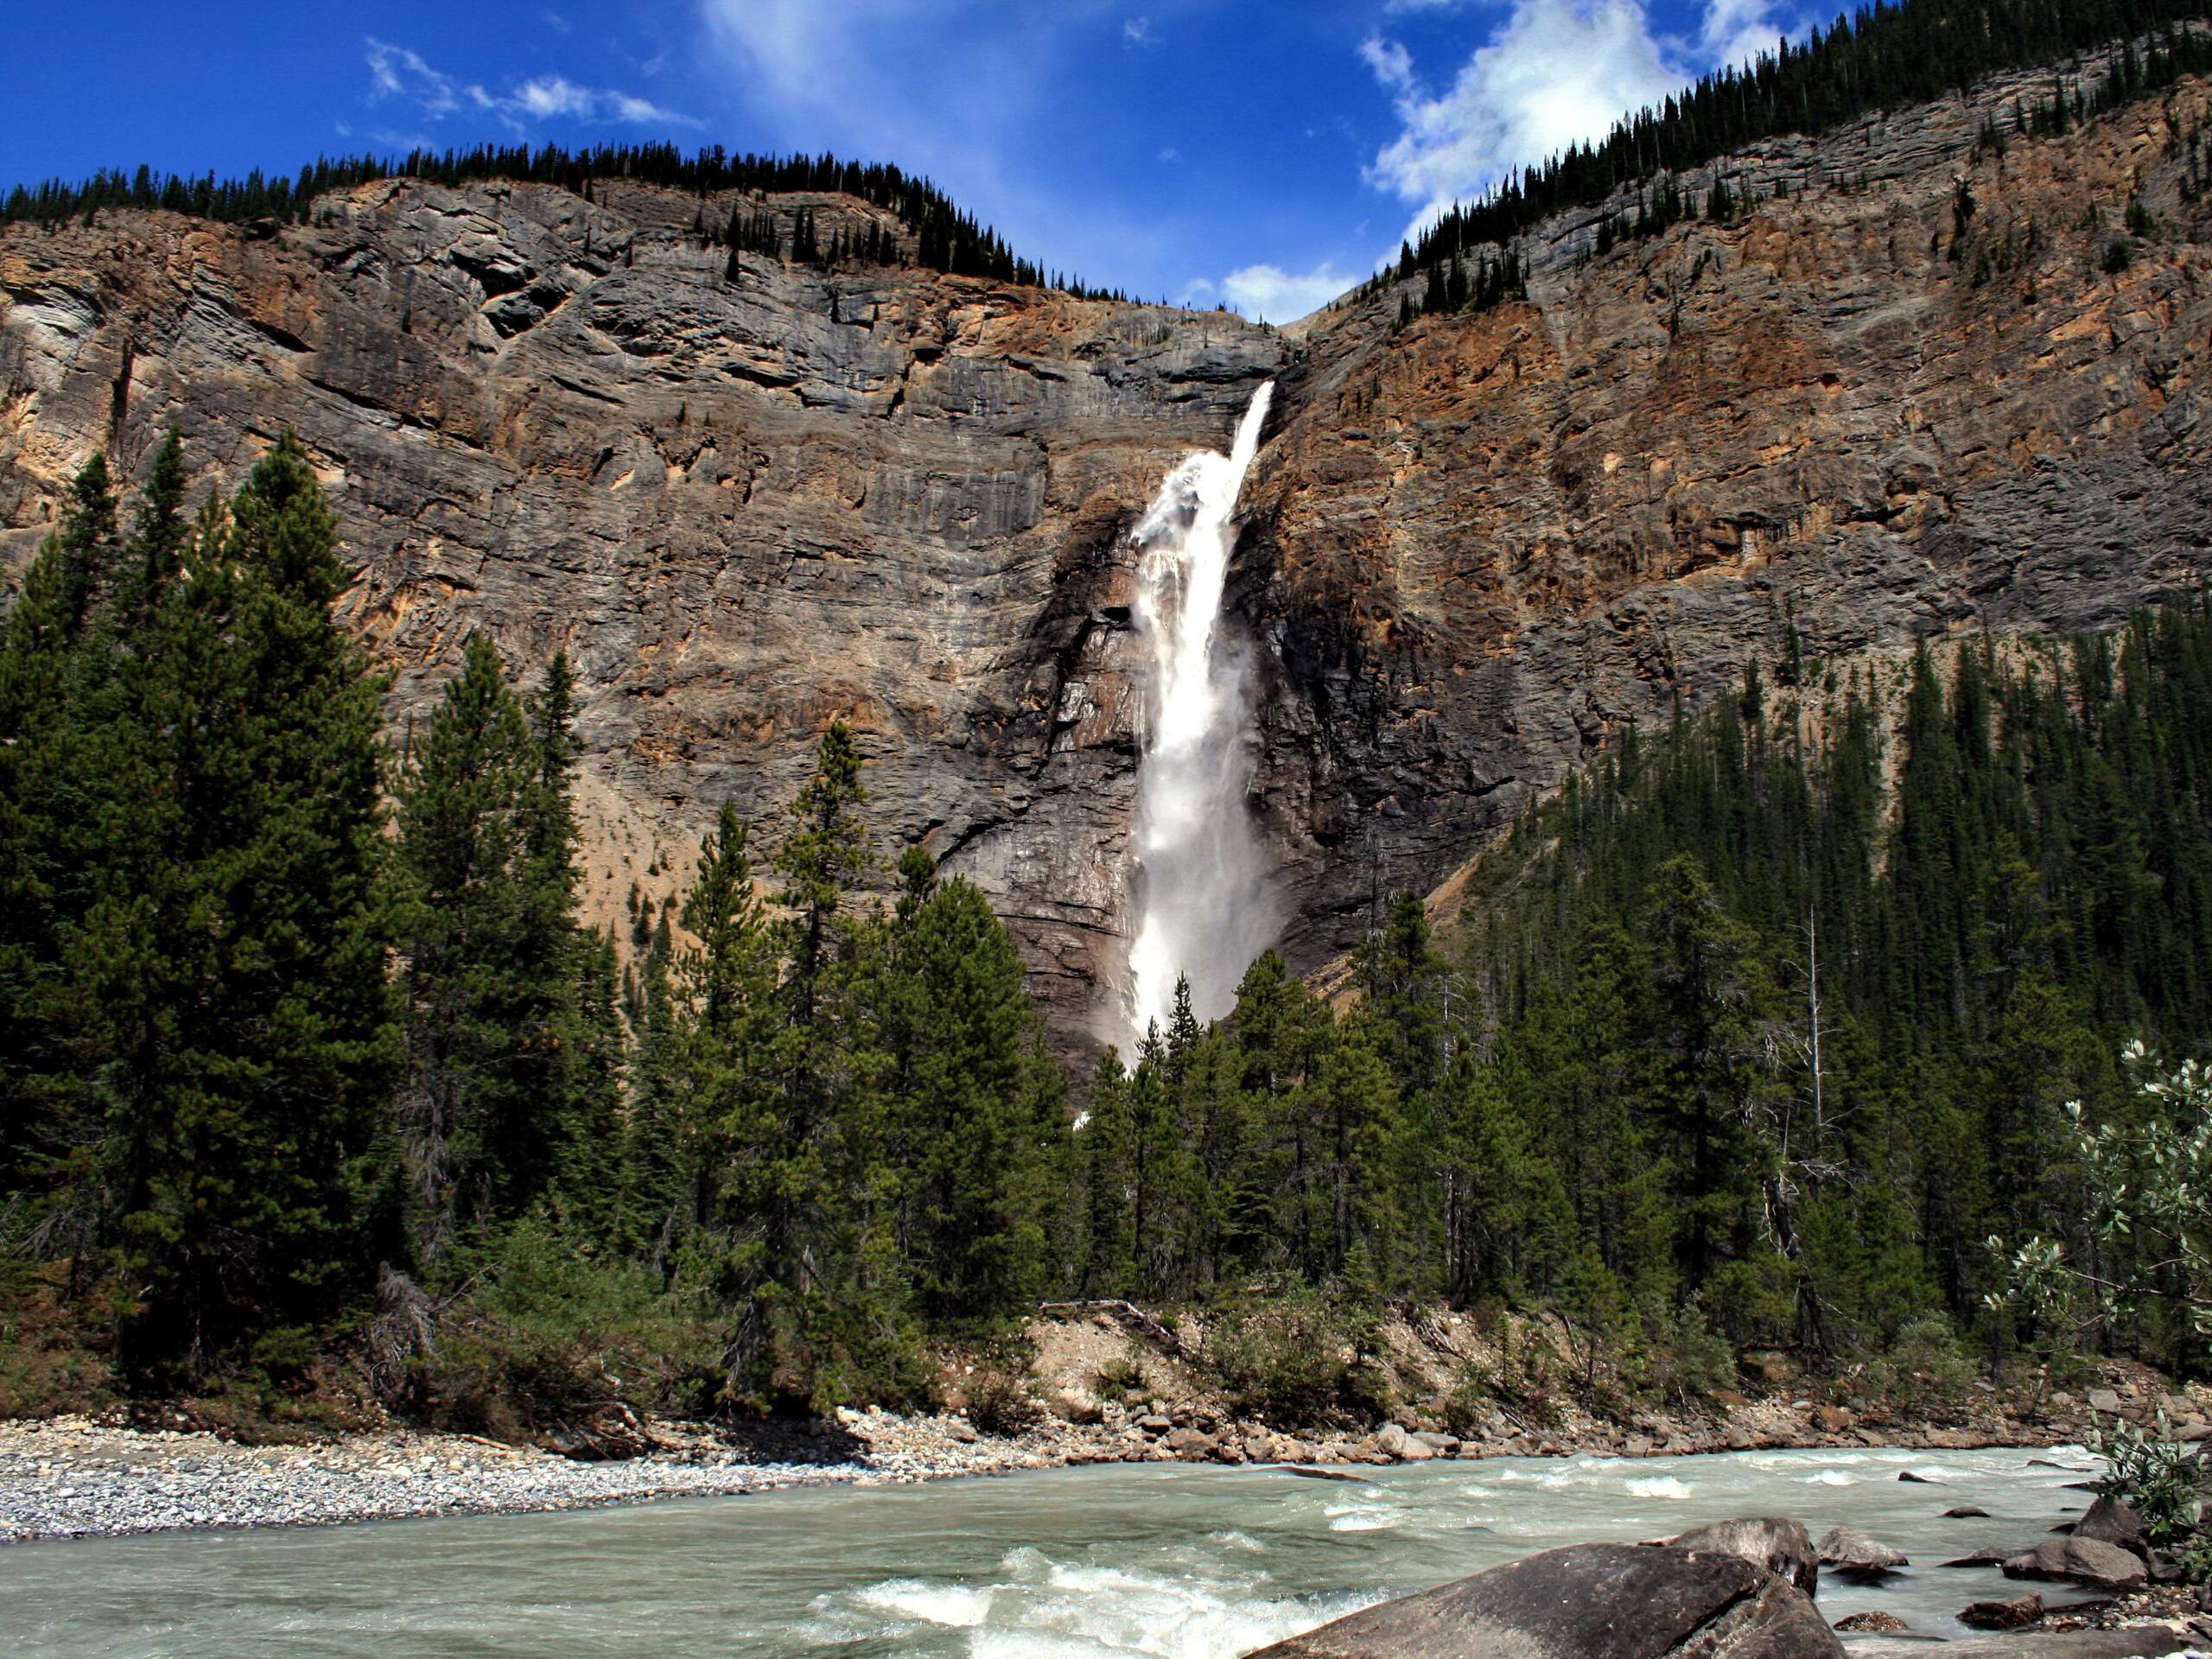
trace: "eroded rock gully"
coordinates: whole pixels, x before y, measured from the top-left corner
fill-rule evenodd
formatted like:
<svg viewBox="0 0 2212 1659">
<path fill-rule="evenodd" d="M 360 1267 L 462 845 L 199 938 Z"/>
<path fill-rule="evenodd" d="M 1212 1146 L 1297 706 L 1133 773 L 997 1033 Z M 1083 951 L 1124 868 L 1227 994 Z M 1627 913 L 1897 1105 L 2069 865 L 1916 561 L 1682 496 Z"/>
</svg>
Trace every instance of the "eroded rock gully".
<svg viewBox="0 0 2212 1659">
<path fill-rule="evenodd" d="M 1255 799 L 1288 899 L 1287 952 L 1306 968 L 1344 948 L 1382 890 L 1440 881 L 1515 810 L 1625 721 L 1728 693 L 1752 651 L 1776 660 L 1788 613 L 1815 656 L 1969 628 L 2091 626 L 2212 569 L 2212 426 L 2204 423 L 2212 251 L 2174 135 L 2207 119 L 2207 89 L 2193 82 L 2068 136 L 1973 154 L 1983 115 L 2041 95 L 2048 78 L 2031 75 L 1810 141 L 1777 141 L 1729 164 L 1763 199 L 1749 214 L 1590 256 L 1595 214 L 1557 219 L 1529 238 L 1529 301 L 1393 332 L 1395 295 L 1274 333 L 1224 315 L 1110 304 L 917 271 L 821 272 L 747 256 L 734 283 L 688 228 L 736 204 L 607 184 L 591 202 L 550 187 L 374 183 L 326 199 L 315 227 L 223 227 L 153 213 L 0 234 L 0 559 L 19 569 L 86 452 L 105 443 L 134 471 L 172 423 L 203 478 L 229 484 L 288 426 L 310 445 L 363 573 L 347 615 L 396 674 L 394 721 L 423 711 L 479 627 L 527 671 L 559 642 L 579 661 L 593 905 L 612 918 L 633 881 L 658 897 L 684 877 L 696 835 L 727 796 L 773 837 L 822 725 L 841 716 L 859 730 L 884 843 L 921 838 L 988 890 L 1018 933 L 1062 1036 L 1078 1043 L 1120 956 L 1139 688 L 1128 626 L 1128 527 L 1184 450 L 1223 443 L 1259 379 L 1278 378 L 1278 410 L 1248 491 L 1234 607 L 1256 632 L 1265 683 Z M 2133 188 L 2163 227 L 2116 275 L 2100 268 Z M 779 198 L 836 223 L 874 210 L 839 198 Z M 1977 202 L 1962 243 L 1954 217 L 1961 176 Z"/>
</svg>

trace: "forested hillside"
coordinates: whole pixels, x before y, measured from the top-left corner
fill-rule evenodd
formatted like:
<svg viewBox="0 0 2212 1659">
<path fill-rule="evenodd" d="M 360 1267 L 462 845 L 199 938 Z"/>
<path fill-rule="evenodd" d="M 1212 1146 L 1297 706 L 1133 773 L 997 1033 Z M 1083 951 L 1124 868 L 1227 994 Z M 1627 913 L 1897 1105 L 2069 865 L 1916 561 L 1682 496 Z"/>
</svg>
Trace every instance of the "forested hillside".
<svg viewBox="0 0 2212 1659">
<path fill-rule="evenodd" d="M 1354 1323 L 1387 1301 L 1552 1306 L 1636 1381 L 1677 1389 L 1725 1381 L 1732 1347 L 1778 1343 L 1820 1360 L 1967 1332 L 2000 1360 L 2051 1338 L 1984 1305 L 2002 1274 L 1991 1243 L 2050 1233 L 2094 1262 L 2059 1113 L 2075 1097 L 2097 1122 L 2139 1109 L 2115 1071 L 2123 1038 L 2190 1052 L 2212 1020 L 2212 607 L 2192 601 L 2072 645 L 1948 640 L 1901 661 L 1808 664 L 1793 651 L 1726 707 L 1630 740 L 1522 822 L 1478 870 L 1463 929 L 1440 941 L 1410 893 L 1378 918 L 1341 1014 L 1264 957 L 1217 1027 L 1181 1019 L 1072 1090 L 1046 1050 L 1014 945 L 979 893 L 908 848 L 889 905 L 872 897 L 865 771 L 843 727 L 830 727 L 779 845 L 759 849 L 726 809 L 671 914 L 639 904 L 621 942 L 578 924 L 569 667 L 559 655 L 519 685 L 483 639 L 395 753 L 379 735 L 379 680 L 330 617 L 346 576 L 313 471 L 287 441 L 229 501 L 191 507 L 174 437 L 127 514 L 95 456 L 0 632 L 0 1077 L 10 1408 L 100 1390 L 242 1388 L 282 1400 L 346 1367 L 396 1408 L 508 1426 L 620 1376 L 639 1405 L 747 1409 L 925 1395 L 932 1340 L 988 1337 L 1049 1294 L 1327 1309 Z M 2171 1358 L 2190 1338 L 2142 1321 L 2101 1335 Z"/>
<path fill-rule="evenodd" d="M 2031 65 L 2059 64 L 2044 94 L 1985 126 L 1986 143 L 2000 149 L 2008 133 L 2056 135 L 2212 65 L 2212 43 L 2197 26 L 2203 7 L 2195 0 L 1906 0 L 1838 14 L 1826 31 L 1815 24 L 1801 45 L 1784 38 L 1753 62 L 1712 73 L 1655 106 L 1623 115 L 1602 140 L 1580 143 L 1509 175 L 1478 201 L 1456 205 L 1402 245 L 1396 266 L 1377 274 L 1364 292 L 1386 292 L 1392 282 L 1424 276 L 1421 314 L 1485 308 L 1521 293 L 1521 259 L 1507 245 L 1555 213 L 1600 206 L 1624 186 L 1637 186 L 1634 217 L 1617 209 L 1599 222 L 1593 247 L 1601 255 L 1621 238 L 1659 236 L 1684 218 L 1736 219 L 1758 205 L 1748 188 L 1731 188 L 1723 165 L 1701 194 L 1683 176 L 1777 134 L 1819 134 L 1871 114 L 1967 91 L 1980 76 Z M 2123 43 L 2108 71 L 2087 76 L 2063 67 L 2064 59 L 2116 41 Z M 1401 317 L 1410 321 L 1416 304 L 1411 293 L 1402 295 Z"/>
<path fill-rule="evenodd" d="M 908 238 L 880 229 L 868 238 L 823 243 L 814 236 L 811 215 L 801 209 L 786 240 L 777 213 L 762 209 L 741 220 L 733 209 L 715 229 L 732 249 L 789 256 L 800 264 L 896 265 L 907 263 L 944 272 L 1092 295 L 1082 283 L 1017 257 L 1001 236 L 961 209 L 931 181 L 887 164 L 849 162 L 830 156 L 730 154 L 719 145 L 687 156 L 665 143 L 569 150 L 556 145 L 481 145 L 466 150 L 416 149 L 400 158 L 375 155 L 318 159 L 292 176 L 255 169 L 242 178 L 192 177 L 141 165 L 133 172 L 105 169 L 83 181 L 16 181 L 0 200 L 0 228 L 16 220 L 52 227 L 79 218 L 89 226 L 105 211 L 157 209 L 226 224 L 306 223 L 316 200 L 330 192 L 385 179 L 415 178 L 453 187 L 483 179 L 549 183 L 591 200 L 595 187 L 636 183 L 696 194 L 703 204 L 695 228 L 705 238 L 704 200 L 718 193 L 833 194 L 853 197 L 895 215 Z"/>
</svg>

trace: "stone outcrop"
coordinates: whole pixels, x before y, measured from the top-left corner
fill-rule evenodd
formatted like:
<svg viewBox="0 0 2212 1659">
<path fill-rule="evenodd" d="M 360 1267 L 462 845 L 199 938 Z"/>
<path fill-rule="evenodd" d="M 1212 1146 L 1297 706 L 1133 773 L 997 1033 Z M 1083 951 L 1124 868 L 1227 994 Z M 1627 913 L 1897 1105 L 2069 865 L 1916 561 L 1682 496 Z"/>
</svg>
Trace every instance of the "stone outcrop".
<svg viewBox="0 0 2212 1659">
<path fill-rule="evenodd" d="M 2107 1496 L 2100 1496 L 2073 1529 L 2071 1535 L 2078 1540 L 2100 1541 L 2119 1546 L 2140 1558 L 2148 1559 L 2150 1542 L 2147 1529 L 2139 1514 L 2126 1503 Z"/>
<path fill-rule="evenodd" d="M 1419 1594 L 1378 1605 L 1262 1650 L 1250 1659 L 1660 1659 L 1694 1654 L 1700 1659 L 1833 1659 L 1847 1651 L 1807 1598 L 1788 1583 L 1734 1554 L 1654 1546 L 1592 1544 L 1553 1550 Z"/>
<path fill-rule="evenodd" d="M 2145 1584 L 2148 1572 L 2142 1560 L 2117 1544 L 2075 1537 L 2049 1539 L 2004 1561 L 2001 1570 L 2007 1578 L 2065 1581 L 2110 1589 L 2131 1589 Z"/>
<path fill-rule="evenodd" d="M 1729 1520 L 1694 1528 L 1668 1541 L 1673 1548 L 1734 1554 L 1787 1581 L 1808 1597 L 1816 1595 L 1820 1559 L 1804 1525 L 1787 1517 L 1763 1516 Z"/>
<path fill-rule="evenodd" d="M 1865 1581 L 1884 1579 L 1910 1564 L 1906 1555 L 1855 1529 L 1837 1527 L 1824 1534 L 1815 1547 L 1819 1565 L 1845 1577 Z"/>
<path fill-rule="evenodd" d="M 609 921 L 633 886 L 657 901 L 686 878 L 696 835 L 728 797 L 773 841 L 818 731 L 834 717 L 856 728 L 883 849 L 920 841 L 983 887 L 1014 929 L 1062 1038 L 1080 1042 L 1120 965 L 1141 691 L 1130 626 L 1128 528 L 1183 451 L 1222 444 L 1262 378 L 1281 389 L 1250 487 L 1231 601 L 1263 688 L 1253 804 L 1274 864 L 1293 964 L 1313 969 L 1356 939 L 1380 893 L 1443 882 L 1516 810 L 1627 722 L 1719 697 L 1793 625 L 1814 657 L 1980 627 L 2087 627 L 2212 574 L 2207 396 L 2212 255 L 2174 137 L 2209 112 L 2196 82 L 2060 137 L 1976 150 L 1982 118 L 2044 88 L 2032 74 L 1811 140 L 1775 141 L 1730 163 L 1750 212 L 1595 253 L 1595 213 L 1563 216 L 1529 235 L 1529 299 L 1395 331 L 1395 294 L 1344 305 L 1280 333 L 1224 315 L 1109 303 L 912 270 L 829 271 L 747 257 L 734 283 L 687 227 L 759 205 L 611 185 L 588 201 L 550 187 L 378 181 L 325 198 L 312 226 L 220 226 L 155 213 L 0 232 L 0 569 L 21 566 L 86 452 L 104 444 L 133 473 L 173 423 L 202 482 L 231 485 L 284 428 L 308 442 L 362 572 L 346 615 L 394 674 L 394 729 L 429 705 L 472 630 L 489 630 L 523 673 L 564 644 L 578 660 L 591 903 Z M 2133 188 L 2162 228 L 2116 273 L 2102 259 Z M 825 234 L 872 208 L 813 199 Z M 1978 206 L 1962 233 L 1954 210 L 1961 179 Z"/>
</svg>

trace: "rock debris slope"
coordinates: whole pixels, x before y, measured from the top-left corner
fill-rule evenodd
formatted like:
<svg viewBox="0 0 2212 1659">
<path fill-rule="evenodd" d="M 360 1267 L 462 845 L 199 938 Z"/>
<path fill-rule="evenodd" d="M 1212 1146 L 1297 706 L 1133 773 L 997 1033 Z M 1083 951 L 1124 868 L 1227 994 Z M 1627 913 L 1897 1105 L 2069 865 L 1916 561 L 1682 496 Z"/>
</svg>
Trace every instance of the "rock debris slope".
<svg viewBox="0 0 2212 1659">
<path fill-rule="evenodd" d="M 2195 81 L 2067 136 L 1976 149 L 1982 121 L 2046 93 L 2031 74 L 1813 140 L 1774 142 L 1727 164 L 1750 211 L 1594 253 L 1595 213 L 1558 219 L 1528 239 L 1529 301 L 1393 330 L 1397 295 L 1346 304 L 1280 334 L 1224 315 L 1109 303 L 918 270 L 819 270 L 747 255 L 734 281 L 690 228 L 762 203 L 619 187 L 367 185 L 327 198 L 314 227 L 224 227 L 154 213 L 0 238 L 0 563 L 21 566 L 85 452 L 106 442 L 134 469 L 173 422 L 204 473 L 231 481 L 286 426 L 311 446 L 363 574 L 348 613 L 396 676 L 394 721 L 421 713 L 479 627 L 524 665 L 565 643 L 580 662 L 594 902 L 611 918 L 633 881 L 658 898 L 683 877 L 696 834 L 728 795 L 772 837 L 821 726 L 841 716 L 858 729 L 885 844 L 919 838 L 985 887 L 1017 931 L 1062 1037 L 1079 1042 L 1122 957 L 1141 655 L 1129 634 L 1130 526 L 1183 452 L 1221 446 L 1260 380 L 1278 379 L 1277 408 L 1248 489 L 1230 610 L 1256 637 L 1262 686 L 1252 804 L 1282 891 L 1294 964 L 1314 966 L 1356 938 L 1378 893 L 1441 881 L 1512 811 L 1625 722 L 1732 693 L 1751 652 L 1776 665 L 1791 620 L 1811 657 L 1939 632 L 2101 625 L 2212 569 L 2212 425 L 2205 423 L 2212 216 L 2183 191 L 2209 96 Z M 2120 271 L 2103 269 L 2132 192 L 2158 225 Z M 824 235 L 875 210 L 842 197 L 778 197 L 772 209 L 814 208 Z"/>
</svg>

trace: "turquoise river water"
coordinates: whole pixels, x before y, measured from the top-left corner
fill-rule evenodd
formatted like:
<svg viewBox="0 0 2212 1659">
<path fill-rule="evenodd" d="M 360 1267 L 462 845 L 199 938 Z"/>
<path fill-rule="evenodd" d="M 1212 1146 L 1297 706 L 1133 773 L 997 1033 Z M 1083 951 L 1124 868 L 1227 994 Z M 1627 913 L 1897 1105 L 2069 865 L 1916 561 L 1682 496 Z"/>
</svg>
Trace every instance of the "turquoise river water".
<svg viewBox="0 0 2212 1659">
<path fill-rule="evenodd" d="M 1867 1606 L 1897 1611 L 1925 1634 L 1956 1633 L 1955 1610 L 2005 1587 L 1995 1570 L 1943 1569 L 1936 1564 L 1986 1542 L 2024 1548 L 2089 1497 L 2074 1489 L 2091 1461 L 2078 1452 L 1806 1451 L 1633 1461 L 1593 1459 L 1454 1462 L 1367 1471 L 1368 1484 L 1301 1478 L 1274 1471 L 1161 1465 L 1097 1468 L 899 1487 L 829 1487 L 555 1515 L 436 1518 L 327 1528 L 165 1535 L 0 1548 L 0 1648 L 16 1659 L 552 1659 L 574 1656 L 802 1659 L 808 1656 L 960 1656 L 980 1659 L 1089 1659 L 1116 1654 L 1225 1659 L 1363 1605 L 1564 1542 L 1662 1536 L 1700 1521 L 1759 1512 L 1795 1516 L 1815 1532 L 1851 1523 L 1907 1552 L 1913 1568 L 1881 1588 L 1823 1583 L 1820 1605 L 1831 1620 Z M 1944 1509 L 1971 1503 L 1993 1512 L 1990 1520 L 1942 1520 Z M 1899 1482 L 1907 1468 L 1939 1484 Z"/>
</svg>

